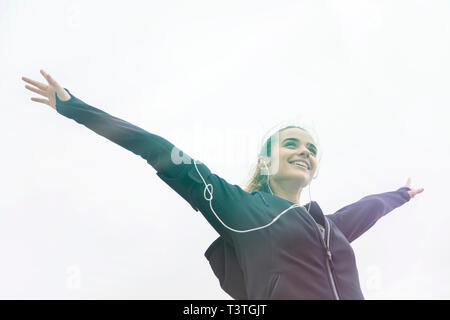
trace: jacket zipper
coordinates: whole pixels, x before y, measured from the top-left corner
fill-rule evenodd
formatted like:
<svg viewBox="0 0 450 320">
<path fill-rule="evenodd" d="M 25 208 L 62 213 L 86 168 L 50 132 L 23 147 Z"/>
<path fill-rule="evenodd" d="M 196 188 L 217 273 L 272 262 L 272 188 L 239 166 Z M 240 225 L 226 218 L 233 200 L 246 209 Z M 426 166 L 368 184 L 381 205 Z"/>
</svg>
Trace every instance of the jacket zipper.
<svg viewBox="0 0 450 320">
<path fill-rule="evenodd" d="M 317 231 L 318 231 L 320 239 L 325 248 L 327 252 L 327 257 L 326 261 L 328 273 L 331 280 L 333 293 L 336 299 L 336 300 L 340 300 L 337 290 L 334 277 L 333 276 L 331 269 L 330 262 L 332 260 L 332 256 L 331 252 L 329 248 L 330 230 L 330 226 L 328 221 L 326 217 L 324 215 L 324 219 L 326 223 L 326 230 L 325 228 L 327 238 L 327 242 L 325 244 L 325 242 L 322 238 L 322 236 L 318 227 L 314 219 L 306 209 L 305 210 L 310 218 L 312 219 Z"/>
<path fill-rule="evenodd" d="M 324 219 L 326 223 L 327 239 L 326 248 L 329 261 L 327 259 L 327 263 L 328 271 L 331 279 L 334 295 L 335 293 L 336 300 L 340 300 L 337 290 L 334 277 L 332 273 L 330 263 L 332 260 L 332 256 L 331 251 L 329 246 L 330 234 L 331 233 L 330 229 L 330 225 L 328 220 L 324 215 Z"/>
</svg>

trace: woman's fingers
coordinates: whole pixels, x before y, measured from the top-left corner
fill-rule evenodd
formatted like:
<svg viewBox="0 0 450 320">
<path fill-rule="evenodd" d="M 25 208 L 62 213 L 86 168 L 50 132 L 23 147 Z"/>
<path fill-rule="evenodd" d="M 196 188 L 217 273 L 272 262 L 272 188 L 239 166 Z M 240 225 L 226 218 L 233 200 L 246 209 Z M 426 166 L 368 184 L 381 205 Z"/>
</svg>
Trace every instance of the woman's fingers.
<svg viewBox="0 0 450 320">
<path fill-rule="evenodd" d="M 51 87 L 55 90 L 57 94 L 59 99 L 63 101 L 66 101 L 70 99 L 70 96 L 62 86 L 47 73 L 43 70 L 41 69 L 40 71 L 41 73 L 46 79 L 49 83 Z"/>
<path fill-rule="evenodd" d="M 408 187 L 410 187 L 411 183 L 411 179 L 409 176 L 407 182 L 405 186 Z"/>
<path fill-rule="evenodd" d="M 45 84 L 31 79 L 23 76 L 22 79 L 23 80 L 37 87 L 42 90 L 47 90 L 48 86 L 48 85 Z"/>
<path fill-rule="evenodd" d="M 51 107 L 56 110 L 56 106 L 52 105 L 52 104 L 48 99 L 36 98 L 35 97 L 31 98 L 32 101 L 39 102 L 47 105 Z"/>
<path fill-rule="evenodd" d="M 55 87 L 55 88 L 59 86 L 59 84 L 48 74 L 43 70 L 41 68 L 40 72 L 48 82 L 51 85 Z"/>
<path fill-rule="evenodd" d="M 32 97 L 31 100 L 37 102 L 43 103 L 49 105 L 50 105 L 50 103 L 48 99 L 44 99 L 40 98 Z"/>
<path fill-rule="evenodd" d="M 408 187 L 410 190 L 407 191 L 410 196 L 410 198 L 414 198 L 414 196 L 424 191 L 424 188 L 412 189 L 411 186 L 411 177 L 408 177 L 406 184 L 405 183 L 404 187 Z"/>
<path fill-rule="evenodd" d="M 420 189 L 412 190 L 408 191 L 408 192 L 410 196 L 410 198 L 414 198 L 414 196 L 424 191 L 424 188 L 418 188 Z"/>
<path fill-rule="evenodd" d="M 50 106 L 56 110 L 55 92 L 60 100 L 65 101 L 70 100 L 71 97 L 67 91 L 62 87 L 47 73 L 41 69 L 40 72 L 47 81 L 48 85 L 31 79 L 26 77 L 22 77 L 22 81 L 23 80 L 35 86 L 33 87 L 26 85 L 26 88 L 47 98 L 47 99 L 38 98 L 34 97 L 30 99 L 33 101 L 38 102 L 46 104 Z"/>
<path fill-rule="evenodd" d="M 424 188 L 420 188 L 415 190 L 415 194 L 418 194 L 424 191 Z"/>
<path fill-rule="evenodd" d="M 39 89 L 36 88 L 28 85 L 25 85 L 26 88 L 45 97 L 47 97 L 47 92 L 43 90 Z"/>
</svg>

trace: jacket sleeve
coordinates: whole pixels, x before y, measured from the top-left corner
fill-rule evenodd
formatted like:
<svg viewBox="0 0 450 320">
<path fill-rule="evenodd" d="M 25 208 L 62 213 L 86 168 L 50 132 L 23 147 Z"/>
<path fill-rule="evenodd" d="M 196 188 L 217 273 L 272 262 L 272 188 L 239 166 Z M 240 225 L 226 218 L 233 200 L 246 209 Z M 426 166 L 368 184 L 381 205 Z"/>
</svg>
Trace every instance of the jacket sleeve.
<svg viewBox="0 0 450 320">
<path fill-rule="evenodd" d="M 87 104 L 76 97 L 66 88 L 71 97 L 68 101 L 61 101 L 55 93 L 57 112 L 83 125 L 113 142 L 143 158 L 157 171 L 156 175 L 188 202 L 196 211 L 200 211 L 217 232 L 227 240 L 230 240 L 230 231 L 223 226 L 211 210 L 209 203 L 205 198 L 210 198 L 210 194 L 205 189 L 204 179 L 206 183 L 212 185 L 213 198 L 212 205 L 215 211 L 224 223 L 235 229 L 248 229 L 269 222 L 257 215 L 256 209 L 250 212 L 244 208 L 253 208 L 250 204 L 254 197 L 254 193 L 250 194 L 237 185 L 230 184 L 226 180 L 211 172 L 205 164 L 196 160 L 197 169 L 194 164 L 194 160 L 163 137 L 148 132 L 134 125 Z M 199 176 L 199 171 L 203 177 Z"/>
<path fill-rule="evenodd" d="M 402 187 L 395 191 L 371 195 L 364 197 L 358 201 L 342 208 L 333 214 L 326 216 L 334 222 L 345 236 L 349 242 L 351 242 L 360 236 L 375 224 L 377 220 L 391 211 L 409 201 L 410 197 L 407 191 L 412 189 L 406 187 Z"/>
</svg>

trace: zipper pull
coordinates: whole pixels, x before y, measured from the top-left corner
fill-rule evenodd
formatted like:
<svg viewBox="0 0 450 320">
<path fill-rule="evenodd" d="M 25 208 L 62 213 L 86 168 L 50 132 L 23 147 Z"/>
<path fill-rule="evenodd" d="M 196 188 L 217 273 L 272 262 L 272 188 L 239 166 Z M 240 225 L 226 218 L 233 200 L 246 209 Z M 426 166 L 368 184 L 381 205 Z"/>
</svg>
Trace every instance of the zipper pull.
<svg viewBox="0 0 450 320">
<path fill-rule="evenodd" d="M 332 256 L 331 252 L 327 247 L 327 254 L 330 261 L 332 261 Z"/>
</svg>

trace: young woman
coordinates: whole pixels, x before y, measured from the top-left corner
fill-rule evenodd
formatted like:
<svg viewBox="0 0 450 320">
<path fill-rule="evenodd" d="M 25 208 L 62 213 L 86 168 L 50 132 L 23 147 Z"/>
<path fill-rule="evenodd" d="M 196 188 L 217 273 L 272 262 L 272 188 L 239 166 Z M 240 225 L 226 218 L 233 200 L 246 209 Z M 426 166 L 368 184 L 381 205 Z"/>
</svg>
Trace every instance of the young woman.
<svg viewBox="0 0 450 320">
<path fill-rule="evenodd" d="M 220 235 L 210 246 L 205 254 L 223 289 L 234 299 L 364 299 L 360 286 L 355 257 L 350 243 L 370 228 L 379 218 L 408 201 L 424 189 L 410 189 L 410 178 L 406 185 L 394 191 L 367 196 L 329 215 L 324 215 L 317 202 L 312 201 L 303 207 L 298 204 L 302 189 L 311 183 L 318 166 L 318 148 L 310 133 L 302 127 L 292 126 L 281 128 L 266 140 L 259 155 L 257 168 L 246 190 L 228 182 L 210 171 L 206 165 L 190 157 L 164 138 L 144 130 L 85 103 L 61 86 L 48 74 L 40 70 L 48 85 L 22 76 L 28 84 L 26 88 L 45 97 L 30 99 L 48 105 L 59 113 L 77 122 L 145 159 L 156 170 L 156 174 L 191 205 L 193 209 L 200 212 Z"/>
</svg>

